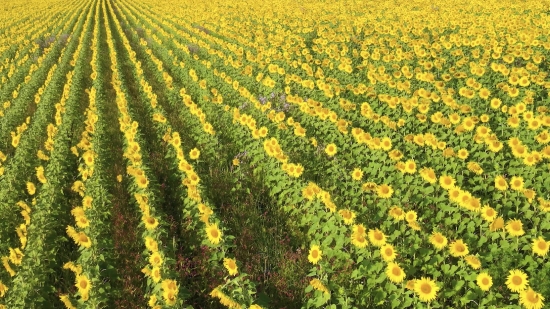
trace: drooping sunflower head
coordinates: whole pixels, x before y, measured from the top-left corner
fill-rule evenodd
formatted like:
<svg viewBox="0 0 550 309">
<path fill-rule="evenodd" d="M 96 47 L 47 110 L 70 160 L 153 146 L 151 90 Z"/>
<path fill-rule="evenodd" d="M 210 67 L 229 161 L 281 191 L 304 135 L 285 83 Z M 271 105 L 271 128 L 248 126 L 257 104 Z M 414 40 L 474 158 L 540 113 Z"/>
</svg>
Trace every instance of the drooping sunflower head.
<svg viewBox="0 0 550 309">
<path fill-rule="evenodd" d="M 464 258 L 467 263 L 474 269 L 478 269 L 481 268 L 481 261 L 476 256 L 472 255 L 469 255 Z"/>
</svg>

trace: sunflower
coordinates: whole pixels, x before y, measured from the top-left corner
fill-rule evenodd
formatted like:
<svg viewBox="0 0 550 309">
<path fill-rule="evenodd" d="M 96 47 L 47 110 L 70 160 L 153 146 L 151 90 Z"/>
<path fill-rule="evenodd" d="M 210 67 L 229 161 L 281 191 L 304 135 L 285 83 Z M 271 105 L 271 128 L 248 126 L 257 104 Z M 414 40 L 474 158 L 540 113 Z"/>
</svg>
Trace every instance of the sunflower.
<svg viewBox="0 0 550 309">
<path fill-rule="evenodd" d="M 528 121 L 528 128 L 531 130 L 536 130 L 540 128 L 541 124 L 541 122 L 537 119 L 535 118 Z"/>
<path fill-rule="evenodd" d="M 65 308 L 70 309 L 75 309 L 77 308 L 73 306 L 67 294 L 61 294 L 63 295 L 59 295 L 59 297 L 60 301 L 64 303 Z M 2 285 L 0 282 L 0 297 L 2 297 L 3 296 L 2 291 Z M 7 291 L 7 288 L 6 289 Z"/>
<path fill-rule="evenodd" d="M 481 261 L 476 256 L 472 255 L 469 255 L 464 258 L 467 263 L 474 269 L 478 269 L 481 268 Z"/>
<path fill-rule="evenodd" d="M 81 232 L 77 233 L 73 239 L 74 239 L 75 243 L 76 243 L 86 248 L 90 248 L 92 244 L 91 241 L 91 240 L 84 232 Z"/>
<path fill-rule="evenodd" d="M 460 149 L 457 153 L 457 157 L 463 160 L 464 160 L 469 156 L 469 152 L 465 149 L 464 148 Z"/>
<path fill-rule="evenodd" d="M 386 269 L 386 274 L 389 280 L 395 283 L 400 283 L 405 279 L 406 275 L 402 268 L 396 263 L 393 262 L 389 262 Z"/>
<path fill-rule="evenodd" d="M 490 151 L 494 152 L 498 152 L 499 151 L 503 148 L 503 144 L 499 141 L 497 141 L 496 140 L 488 143 L 488 147 Z"/>
<path fill-rule="evenodd" d="M 206 233 L 208 238 L 211 243 L 216 245 L 217 244 L 221 241 L 222 236 L 222 232 L 219 229 L 216 223 L 211 224 L 207 225 L 206 229 Z"/>
<path fill-rule="evenodd" d="M 377 190 L 377 196 L 381 198 L 386 199 L 391 197 L 394 191 L 391 186 L 385 184 L 381 184 L 383 185 L 378 186 L 376 190 Z"/>
<path fill-rule="evenodd" d="M 161 271 L 159 267 L 153 267 L 151 271 L 150 277 L 152 278 L 155 283 L 158 283 L 162 278 Z"/>
<path fill-rule="evenodd" d="M 352 229 L 353 231 L 353 233 L 358 233 L 356 234 L 360 235 L 366 236 L 366 229 L 364 225 L 362 224 L 357 224 L 359 225 L 354 225 Z"/>
<path fill-rule="evenodd" d="M 435 281 L 431 280 L 432 279 L 421 277 L 423 278 L 415 280 L 414 289 L 415 293 L 419 296 L 420 300 L 425 302 L 429 302 L 433 301 L 436 297 L 437 292 L 440 288 L 436 285 Z"/>
<path fill-rule="evenodd" d="M 503 228 L 504 228 L 504 220 L 502 217 L 498 217 L 491 223 L 490 227 L 490 231 L 497 231 Z"/>
<path fill-rule="evenodd" d="M 433 232 L 430 237 L 429 240 L 432 245 L 438 250 L 441 250 L 446 247 L 446 246 L 448 242 L 447 238 L 442 234 L 439 232 Z"/>
<path fill-rule="evenodd" d="M 389 151 L 388 154 L 389 158 L 393 161 L 397 161 L 400 160 L 403 156 L 402 152 L 396 149 Z"/>
<path fill-rule="evenodd" d="M 481 215 L 484 220 L 488 222 L 493 222 L 497 216 L 498 215 L 496 211 L 491 207 L 487 205 L 481 208 Z"/>
<path fill-rule="evenodd" d="M 460 239 L 453 242 L 449 245 L 450 249 L 450 254 L 455 257 L 459 257 L 466 256 L 469 252 L 467 245 Z"/>
<path fill-rule="evenodd" d="M 501 106 L 502 102 L 501 100 L 497 98 L 493 98 L 492 100 L 491 98 L 490 107 L 493 109 L 497 109 Z"/>
<path fill-rule="evenodd" d="M 92 207 L 93 198 L 89 196 L 85 196 L 82 201 L 83 207 L 84 209 L 88 209 Z"/>
<path fill-rule="evenodd" d="M 444 175 L 439 178 L 439 183 L 441 186 L 443 188 L 447 190 L 448 190 L 454 187 L 455 181 L 451 176 Z"/>
<path fill-rule="evenodd" d="M 405 219 L 405 214 L 403 210 L 403 209 L 398 206 L 393 206 L 389 211 L 389 215 L 397 221 L 401 221 Z"/>
<path fill-rule="evenodd" d="M 550 212 L 550 201 L 547 201 L 539 197 L 538 199 L 539 203 L 539 208 L 544 212 Z"/>
<path fill-rule="evenodd" d="M 149 257 L 149 263 L 154 267 L 158 267 L 162 266 L 163 262 L 163 259 L 159 252 L 153 252 Z"/>
<path fill-rule="evenodd" d="M 92 287 L 91 281 L 90 281 L 86 275 L 81 274 L 76 277 L 76 281 L 75 285 L 79 292 L 83 301 L 88 299 L 89 292 Z"/>
<path fill-rule="evenodd" d="M 153 294 L 153 295 L 150 296 L 148 303 L 149 306 L 153 308 L 154 307 L 156 306 L 157 300 L 157 296 Z"/>
<path fill-rule="evenodd" d="M 435 174 L 434 170 L 431 168 L 424 168 L 420 170 L 420 174 L 423 179 L 427 182 L 431 184 L 433 184 L 437 181 L 437 177 Z"/>
<path fill-rule="evenodd" d="M 525 290 L 520 292 L 520 304 L 524 306 L 525 308 L 530 309 L 540 309 L 544 307 L 544 303 L 543 302 L 545 298 L 539 293 L 535 292 L 532 288 L 529 287 L 529 288 Z"/>
<path fill-rule="evenodd" d="M 312 245 L 309 251 L 308 260 L 313 264 L 317 264 L 322 257 L 322 251 L 318 245 Z"/>
<path fill-rule="evenodd" d="M 2 263 L 4 267 L 10 276 L 12 277 L 16 275 L 16 273 L 11 267 L 9 263 L 9 257 L 5 256 L 3 257 L 2 258 Z"/>
<path fill-rule="evenodd" d="M 412 174 L 416 172 L 416 164 L 414 160 L 410 159 L 405 162 L 405 172 L 408 173 Z"/>
<path fill-rule="evenodd" d="M 337 148 L 335 144 L 331 143 L 332 144 L 328 144 L 325 148 L 325 152 L 328 156 L 332 157 L 333 156 L 337 153 Z"/>
<path fill-rule="evenodd" d="M 11 262 L 16 265 L 21 265 L 22 259 L 24 255 L 19 248 L 13 249 L 14 248 L 9 248 L 10 253 L 9 257 Z"/>
<path fill-rule="evenodd" d="M 368 233 L 368 237 L 371 243 L 375 246 L 380 247 L 386 244 L 386 235 L 378 229 L 370 229 Z"/>
<path fill-rule="evenodd" d="M 363 175 L 363 173 L 361 169 L 360 168 L 356 168 L 352 171 L 351 175 L 353 180 L 360 181 L 362 179 Z"/>
<path fill-rule="evenodd" d="M 421 227 L 417 221 L 411 221 L 413 222 L 408 222 L 407 225 L 412 229 L 416 231 L 420 231 L 421 229 Z"/>
<path fill-rule="evenodd" d="M 414 290 L 414 287 L 417 280 L 415 279 L 410 279 L 412 280 L 408 280 L 405 287 L 409 290 Z"/>
<path fill-rule="evenodd" d="M 47 181 L 44 174 L 44 167 L 42 166 L 40 166 L 36 168 L 36 174 L 39 181 L 43 184 L 45 184 Z"/>
<path fill-rule="evenodd" d="M 137 186 L 142 189 L 147 188 L 149 182 L 146 176 L 145 175 L 141 175 L 142 176 L 138 176 L 136 179 Z"/>
<path fill-rule="evenodd" d="M 411 222 L 415 222 L 417 219 L 417 213 L 413 210 L 409 210 L 411 211 L 406 212 L 405 216 L 405 220 L 410 223 Z"/>
<path fill-rule="evenodd" d="M 85 228 L 89 226 L 90 224 L 88 219 L 84 216 L 80 216 L 76 218 L 76 225 L 81 228 Z"/>
<path fill-rule="evenodd" d="M 511 178 L 510 185 L 511 189 L 517 191 L 522 191 L 524 187 L 524 181 L 522 177 L 518 177 L 514 176 Z"/>
<path fill-rule="evenodd" d="M 376 191 L 374 190 L 376 190 L 378 186 L 373 182 L 367 182 L 362 184 L 362 190 L 366 192 Z"/>
<path fill-rule="evenodd" d="M 497 190 L 504 191 L 508 189 L 508 183 L 507 183 L 505 178 L 504 177 L 499 175 L 500 176 L 495 177 L 495 187 Z"/>
<path fill-rule="evenodd" d="M 142 221 L 145 225 L 146 229 L 150 231 L 155 229 L 158 225 L 159 223 L 157 219 L 155 217 L 146 215 L 144 216 L 142 216 Z"/>
<path fill-rule="evenodd" d="M 352 211 L 348 209 L 341 209 L 343 210 L 339 210 L 338 212 L 342 217 L 344 221 L 344 224 L 348 225 L 353 224 L 354 220 L 355 220 L 356 214 Z"/>
<path fill-rule="evenodd" d="M 459 203 L 460 202 L 460 198 L 462 194 L 463 191 L 459 188 L 455 186 L 456 187 L 453 187 L 448 190 L 449 198 L 450 201 L 455 203 Z"/>
<path fill-rule="evenodd" d="M 521 220 L 516 219 L 514 220 L 509 220 L 507 224 L 506 225 L 506 229 L 510 235 L 515 236 L 520 236 L 525 234 L 525 232 L 523 229 L 523 225 L 521 221 Z"/>
<path fill-rule="evenodd" d="M 527 199 L 529 203 L 533 203 L 532 202 L 536 195 L 536 192 L 534 190 L 530 189 L 525 189 L 524 191 L 523 189 L 523 194 Z"/>
<path fill-rule="evenodd" d="M 36 188 L 34 184 L 35 183 L 29 182 L 26 183 L 27 191 L 30 195 L 34 195 L 36 191 Z"/>
<path fill-rule="evenodd" d="M 196 148 L 194 148 L 190 151 L 189 155 L 190 159 L 194 160 L 198 159 L 200 155 L 200 151 Z"/>
<path fill-rule="evenodd" d="M 482 273 L 481 273 L 477 276 L 476 281 L 477 284 L 482 291 L 488 291 L 492 285 L 493 283 L 492 278 L 488 273 L 484 272 Z"/>
<path fill-rule="evenodd" d="M 479 175 L 483 174 L 484 171 L 482 167 L 476 162 L 470 161 L 467 165 L 468 170 L 469 170 L 477 175 Z"/>
<path fill-rule="evenodd" d="M 320 280 L 316 278 L 313 278 L 309 283 L 314 289 L 322 292 L 326 294 L 330 294 L 330 292 Z"/>
<path fill-rule="evenodd" d="M 168 279 L 164 279 L 161 285 L 163 290 L 179 291 L 178 290 L 179 288 L 176 280 Z"/>
<path fill-rule="evenodd" d="M 158 242 L 151 237 L 150 236 L 146 236 L 145 239 L 145 244 L 147 249 L 152 252 L 158 252 Z"/>
<path fill-rule="evenodd" d="M 368 244 L 367 240 L 366 239 L 366 235 L 363 233 L 353 232 L 351 236 L 351 243 L 355 246 L 359 248 L 365 248 Z"/>
<path fill-rule="evenodd" d="M 380 248 L 380 252 L 381 256 L 385 262 L 392 262 L 397 257 L 397 253 L 395 251 L 394 247 L 390 244 L 385 244 Z"/>
<path fill-rule="evenodd" d="M 549 243 L 542 238 L 543 237 L 538 237 L 537 239 L 533 240 L 532 247 L 532 249 L 533 253 L 543 257 L 548 253 L 549 249 Z"/>
<path fill-rule="evenodd" d="M 228 258 L 224 258 L 224 263 L 223 261 L 224 266 L 227 270 L 229 273 L 229 275 L 233 276 L 237 274 L 238 274 L 238 267 L 235 259 Z"/>
<path fill-rule="evenodd" d="M 528 281 L 527 276 L 523 271 L 519 270 L 515 269 L 517 270 L 513 270 L 509 271 L 509 275 L 507 278 L 506 284 L 509 289 L 513 292 L 520 292 L 526 289 L 528 284 Z"/>
<path fill-rule="evenodd" d="M 172 306 L 176 304 L 177 298 L 177 291 L 169 290 L 164 290 L 162 295 L 166 304 L 169 306 Z"/>
</svg>

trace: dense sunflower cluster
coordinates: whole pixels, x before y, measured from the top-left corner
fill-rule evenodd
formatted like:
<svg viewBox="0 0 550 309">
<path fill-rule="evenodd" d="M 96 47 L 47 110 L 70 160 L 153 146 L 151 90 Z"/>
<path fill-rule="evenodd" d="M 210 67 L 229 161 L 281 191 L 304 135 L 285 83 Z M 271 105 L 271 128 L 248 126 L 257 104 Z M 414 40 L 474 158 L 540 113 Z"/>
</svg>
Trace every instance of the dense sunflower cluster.
<svg viewBox="0 0 550 309">
<path fill-rule="evenodd" d="M 32 0 L 32 10 L 22 10 L 29 1 L 15 0 L 0 4 L 0 221 L 7 223 L 0 226 L 0 308 L 44 307 L 46 292 L 67 288 L 50 274 L 69 271 L 75 286 L 56 294 L 54 299 L 67 308 L 110 306 L 118 293 L 103 283 L 117 280 L 112 241 L 106 240 L 112 231 L 112 192 L 125 192 L 138 219 L 134 230 L 141 251 L 134 264 L 141 273 L 144 308 L 187 307 L 187 282 L 177 276 L 184 264 L 174 254 L 201 249 L 208 255 L 208 267 L 217 281 L 199 292 L 226 308 L 256 308 L 278 306 L 257 296 L 257 287 L 268 290 L 266 282 L 253 282 L 249 261 L 243 260 L 222 206 L 216 196 L 217 184 L 227 182 L 234 191 L 248 191 L 249 179 L 262 185 L 284 222 L 293 228 L 292 248 L 307 267 L 302 278 L 285 269 L 278 270 L 304 286 L 297 302 L 304 307 L 423 307 L 503 306 L 513 302 L 530 309 L 541 309 L 550 295 L 548 284 L 550 237 L 550 39 L 549 1 L 491 1 L 455 2 L 403 1 L 384 2 L 347 0 L 333 2 L 276 0 L 271 2 L 114 0 Z M 227 161 L 227 173 L 221 178 L 211 172 L 218 161 Z M 173 231 L 181 230 L 195 238 L 191 245 Z M 68 235 L 67 255 L 55 247 Z M 122 147 L 120 154 L 109 151 L 115 139 Z M 181 222 L 169 222 L 167 212 L 176 213 Z M 178 185 L 165 187 L 165 174 Z M 27 301 L 33 290 L 45 294 Z M 121 162 L 115 171 L 110 162 Z"/>
</svg>

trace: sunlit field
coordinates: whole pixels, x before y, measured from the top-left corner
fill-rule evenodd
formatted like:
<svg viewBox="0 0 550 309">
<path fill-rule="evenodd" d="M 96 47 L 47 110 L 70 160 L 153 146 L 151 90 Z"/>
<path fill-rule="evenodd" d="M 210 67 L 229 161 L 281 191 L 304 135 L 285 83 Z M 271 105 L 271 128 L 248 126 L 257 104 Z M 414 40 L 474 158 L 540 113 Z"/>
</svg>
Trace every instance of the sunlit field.
<svg viewBox="0 0 550 309">
<path fill-rule="evenodd" d="M 2 0 L 0 10 L 0 309 L 59 308 L 221 308 L 244 309 L 277 308 L 544 308 L 550 299 L 550 61 L 550 1 L 392 1 L 66 0 Z"/>
</svg>

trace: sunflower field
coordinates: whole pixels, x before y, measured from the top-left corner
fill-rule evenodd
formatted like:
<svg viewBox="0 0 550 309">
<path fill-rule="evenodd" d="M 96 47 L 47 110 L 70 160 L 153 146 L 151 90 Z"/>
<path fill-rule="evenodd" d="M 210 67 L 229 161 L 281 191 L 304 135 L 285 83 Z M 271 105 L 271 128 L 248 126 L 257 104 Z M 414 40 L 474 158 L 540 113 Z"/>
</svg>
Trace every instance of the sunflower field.
<svg viewBox="0 0 550 309">
<path fill-rule="evenodd" d="M 112 0 L 3 0 L 0 11 L 0 309 L 55 308 L 289 308 L 545 308 L 550 298 L 550 1 L 466 1 L 276 0 L 272 1 Z"/>
</svg>

